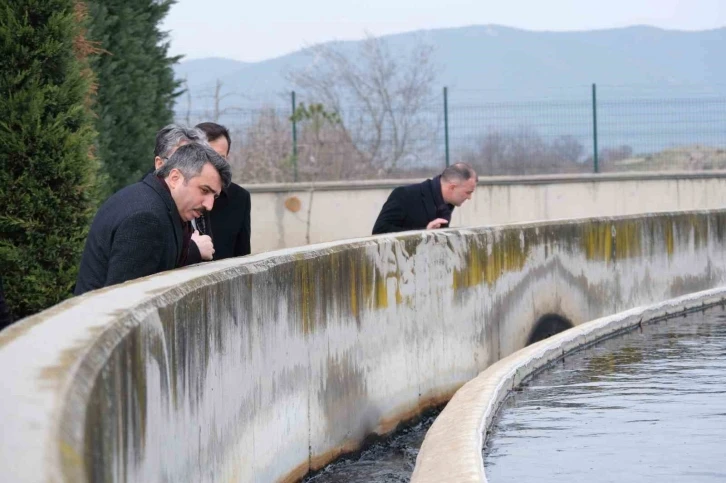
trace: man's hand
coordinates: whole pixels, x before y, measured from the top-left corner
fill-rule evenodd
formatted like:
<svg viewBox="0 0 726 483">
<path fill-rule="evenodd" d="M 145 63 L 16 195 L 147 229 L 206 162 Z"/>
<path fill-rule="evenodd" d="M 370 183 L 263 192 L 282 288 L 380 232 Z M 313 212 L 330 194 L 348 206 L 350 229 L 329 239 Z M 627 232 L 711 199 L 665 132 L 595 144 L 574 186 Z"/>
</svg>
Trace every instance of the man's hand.
<svg viewBox="0 0 726 483">
<path fill-rule="evenodd" d="M 430 230 L 431 229 L 437 229 L 442 227 L 448 225 L 449 222 L 445 219 L 442 218 L 438 218 L 428 223 L 426 229 Z"/>
<path fill-rule="evenodd" d="M 196 229 L 191 236 L 191 240 L 195 242 L 200 253 L 202 259 L 208 261 L 212 260 L 215 252 L 212 240 L 210 236 L 206 235 L 200 235 Z"/>
</svg>

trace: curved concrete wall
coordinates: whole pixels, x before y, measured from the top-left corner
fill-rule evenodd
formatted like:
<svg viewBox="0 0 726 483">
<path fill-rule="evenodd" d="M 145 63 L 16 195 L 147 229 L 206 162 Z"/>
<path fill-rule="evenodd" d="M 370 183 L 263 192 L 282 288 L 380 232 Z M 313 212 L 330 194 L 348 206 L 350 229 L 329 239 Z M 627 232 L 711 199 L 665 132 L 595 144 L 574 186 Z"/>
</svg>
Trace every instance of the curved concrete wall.
<svg viewBox="0 0 726 483">
<path fill-rule="evenodd" d="M 502 177 L 481 177 L 473 199 L 454 211 L 451 227 L 475 226 L 599 216 L 615 216 L 672 211 L 719 209 L 726 207 L 726 172 L 708 171 L 704 172 L 637 173 L 611 173 L 592 175 L 553 175 Z M 254 253 L 369 235 L 380 210 L 391 191 L 397 186 L 422 181 L 416 180 L 391 180 L 255 185 L 247 186 L 252 195 L 252 248 Z"/>
<path fill-rule="evenodd" d="M 258 481 L 293 480 L 356 447 L 367 434 L 389 432 L 399 422 L 447 399 L 464 383 L 501 358 L 525 346 L 535 320 L 546 314 L 560 314 L 577 325 L 608 314 L 724 284 L 726 211 L 527 224 L 462 230 L 419 232 L 339 242 L 189 267 L 87 294 L 25 320 L 0 334 L 0 425 L 0 481 L 190 481 Z"/>
<path fill-rule="evenodd" d="M 715 289 L 688 295 L 645 307 L 641 307 L 591 321 L 520 350 L 494 364 L 459 389 L 428 431 L 418 454 L 416 466 L 411 479 L 411 483 L 439 483 L 443 481 L 454 481 L 458 483 L 487 483 L 482 452 L 486 438 L 498 410 L 508 393 L 535 372 L 570 353 L 643 324 L 706 309 L 713 306 L 726 304 L 726 287 Z"/>
</svg>

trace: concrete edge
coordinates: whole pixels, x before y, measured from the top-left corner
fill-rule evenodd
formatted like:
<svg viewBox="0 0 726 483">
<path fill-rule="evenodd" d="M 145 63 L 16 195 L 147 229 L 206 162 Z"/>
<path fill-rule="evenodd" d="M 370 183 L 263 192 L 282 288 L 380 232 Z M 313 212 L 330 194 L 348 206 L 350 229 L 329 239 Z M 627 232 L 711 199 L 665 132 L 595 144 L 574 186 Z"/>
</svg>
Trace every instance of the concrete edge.
<svg viewBox="0 0 726 483">
<path fill-rule="evenodd" d="M 508 185 L 538 185 L 568 183 L 639 181 L 696 179 L 726 178 L 726 170 L 706 171 L 641 172 L 593 173 L 532 175 L 526 176 L 479 176 L 477 186 Z M 409 184 L 422 182 L 422 178 L 415 179 L 395 179 L 311 182 L 251 184 L 245 185 L 245 189 L 252 193 L 273 193 L 348 190 L 389 189 Z M 432 176 L 439 171 L 432 171 Z"/>
<path fill-rule="evenodd" d="M 300 247 L 290 248 L 243 257 L 196 265 L 182 269 L 165 272 L 85 294 L 65 301 L 40 313 L 17 322 L 0 333 L 0 349 L 10 349 L 22 340 L 22 348 L 45 346 L 43 331 L 45 323 L 53 318 L 53 331 L 57 331 L 58 350 L 44 351 L 27 364 L 19 366 L 13 357 L 20 349 L 3 354 L 0 350 L 0 361 L 13 368 L 19 377 L 36 380 L 42 373 L 42 385 L 48 388 L 34 395 L 35 403 L 40 405 L 32 415 L 33 423 L 23 436 L 24 443 L 36 445 L 43 440 L 41 456 L 50 479 L 62 479 L 62 475 L 67 475 L 80 456 L 79 447 L 72 445 L 78 442 L 81 435 L 74 431 L 68 414 L 73 405 L 86 400 L 91 389 L 91 384 L 103 361 L 91 356 L 99 349 L 105 354 L 113 344 L 142 320 L 147 311 L 155 309 L 160 304 L 169 304 L 190 292 L 218 280 L 236 276 L 241 273 L 265 270 L 271 266 L 322 256 L 340 250 L 365 247 L 400 239 L 444 239 L 452 235 L 484 232 L 499 233 L 511 225 L 499 225 L 429 231 L 415 231 L 335 241 Z M 587 223 L 593 220 L 610 221 L 658 216 L 724 212 L 725 210 L 694 210 L 658 213 L 650 215 L 635 215 L 579 218 L 516 223 L 518 227 L 544 227 L 565 223 Z M 68 397 L 71 392 L 76 394 L 75 398 Z"/>
<path fill-rule="evenodd" d="M 350 248 L 362 248 L 389 239 L 412 240 L 434 238 L 444 236 L 477 234 L 489 231 L 495 234 L 510 227 L 523 228 L 543 228 L 556 225 L 589 223 L 594 221 L 611 222 L 640 219 L 650 217 L 696 215 L 711 213 L 726 213 L 726 208 L 720 209 L 669 210 L 644 214 L 639 214 L 561 218 L 481 225 L 464 226 L 432 230 L 415 230 L 358 237 L 317 243 L 262 252 L 241 257 L 203 263 L 175 269 L 132 280 L 116 285 L 95 290 L 82 295 L 69 298 L 45 310 L 16 321 L 11 325 L 0 331 L 0 349 L 22 336 L 47 319 L 58 315 L 92 298 L 102 298 L 109 292 L 124 287 L 131 289 L 136 294 L 140 293 L 142 297 L 135 297 L 110 304 L 104 312 L 117 314 L 119 310 L 133 309 L 149 300 L 178 291 L 181 284 L 202 280 L 206 277 L 234 276 L 236 271 L 256 272 L 265 270 L 271 266 L 289 263 L 296 260 L 314 258 L 340 250 Z"/>
<path fill-rule="evenodd" d="M 482 449 L 491 424 L 501 404 L 508 393 L 525 379 L 550 363 L 570 353 L 634 328 L 643 323 L 652 322 L 726 303 L 726 287 L 686 295 L 660 303 L 632 309 L 588 322 L 527 347 L 495 363 L 463 386 L 453 397 L 428 431 L 418 454 L 411 483 L 439 483 L 443 481 L 472 482 L 487 482 L 486 474 L 483 462 Z"/>
</svg>

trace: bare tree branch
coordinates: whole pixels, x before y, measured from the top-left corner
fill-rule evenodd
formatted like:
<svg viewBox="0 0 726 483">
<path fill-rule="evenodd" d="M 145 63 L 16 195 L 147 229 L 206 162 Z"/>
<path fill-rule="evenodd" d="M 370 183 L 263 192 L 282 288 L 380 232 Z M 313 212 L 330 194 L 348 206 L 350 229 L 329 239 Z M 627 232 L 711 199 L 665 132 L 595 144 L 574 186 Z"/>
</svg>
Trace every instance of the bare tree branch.
<svg viewBox="0 0 726 483">
<path fill-rule="evenodd" d="M 387 172 L 394 171 L 402 160 L 418 159 L 431 152 L 434 145 L 437 126 L 431 115 L 439 107 L 432 107 L 434 100 L 432 90 L 438 71 L 433 59 L 433 47 L 420 41 L 409 51 L 392 53 L 386 41 L 369 35 L 357 51 L 348 50 L 342 43 L 319 45 L 308 50 L 312 62 L 306 67 L 292 72 L 287 76 L 310 101 L 319 103 L 340 114 L 340 128 L 351 141 L 356 152 L 372 165 Z"/>
</svg>

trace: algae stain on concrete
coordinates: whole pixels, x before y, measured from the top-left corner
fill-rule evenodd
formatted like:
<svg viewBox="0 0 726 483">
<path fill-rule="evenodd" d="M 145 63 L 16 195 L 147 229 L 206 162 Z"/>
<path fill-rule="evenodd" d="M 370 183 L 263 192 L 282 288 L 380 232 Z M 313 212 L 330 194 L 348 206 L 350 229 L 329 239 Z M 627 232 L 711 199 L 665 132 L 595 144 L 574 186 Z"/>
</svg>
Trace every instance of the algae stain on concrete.
<svg viewBox="0 0 726 483">
<path fill-rule="evenodd" d="M 624 220 L 614 225 L 614 255 L 615 259 L 625 259 L 639 257 L 643 255 L 642 242 L 644 230 L 642 222 L 635 220 Z"/>
<path fill-rule="evenodd" d="M 400 277 L 397 273 L 391 274 L 384 274 L 375 266 L 366 253 L 365 246 L 338 252 L 332 252 L 317 258 L 299 258 L 293 261 L 293 280 L 290 302 L 290 306 L 296 308 L 299 315 L 297 323 L 304 334 L 310 334 L 332 322 L 348 316 L 361 323 L 362 314 L 372 309 L 384 309 L 389 307 L 388 278 L 395 278 L 398 285 Z M 396 300 L 403 300 L 398 294 Z"/>
<path fill-rule="evenodd" d="M 301 328 L 304 334 L 308 334 L 312 332 L 315 324 L 315 302 L 312 296 L 314 289 L 315 280 L 311 277 L 311 269 L 310 265 L 315 262 L 307 259 L 297 260 L 294 264 L 294 286 L 298 294 L 297 303 L 299 309 Z"/>
<path fill-rule="evenodd" d="M 662 254 L 672 257 L 676 251 L 684 251 L 692 238 L 695 250 L 702 248 L 709 243 L 709 220 L 697 214 L 687 213 L 637 219 L 627 219 L 611 221 L 591 221 L 582 227 L 582 249 L 588 259 L 606 261 L 640 258 L 647 254 L 652 256 Z M 717 235 L 722 233 L 716 226 Z"/>
<path fill-rule="evenodd" d="M 694 242 L 696 248 L 701 248 L 708 244 L 709 236 L 709 224 L 707 219 L 701 216 L 693 214 L 688 216 L 693 230 Z"/>
<path fill-rule="evenodd" d="M 101 371 L 94 381 L 85 410 L 84 439 L 84 456 L 86 473 L 91 481 L 114 481 L 114 473 L 119 473 L 122 480 L 128 479 L 132 471 L 145 459 L 148 409 L 148 382 L 146 370 L 152 348 L 159 344 L 148 344 L 150 334 L 145 333 L 142 326 L 136 326 L 114 347 Z M 64 461 L 64 467 L 70 471 L 76 466 L 73 454 L 66 451 L 62 454 L 62 458 L 70 458 Z"/>
<path fill-rule="evenodd" d="M 613 254 L 613 246 L 612 225 L 608 222 L 593 222 L 588 224 L 583 228 L 582 241 L 583 245 L 582 249 L 587 259 L 592 260 L 599 260 L 607 262 L 611 261 Z"/>
<path fill-rule="evenodd" d="M 618 260 L 632 259 L 643 256 L 644 250 L 644 238 L 649 229 L 642 220 L 632 220 L 626 219 L 613 221 L 589 221 L 582 227 L 581 248 L 588 260 L 592 260 L 610 262 Z"/>
<path fill-rule="evenodd" d="M 709 242 L 709 222 L 697 214 L 675 215 L 641 219 L 592 220 L 576 223 L 571 226 L 545 227 L 544 229 L 512 228 L 505 229 L 497 235 L 493 233 L 483 233 L 466 238 L 463 266 L 453 271 L 453 287 L 455 291 L 486 283 L 490 287 L 506 272 L 522 270 L 533 245 L 543 245 L 548 257 L 552 252 L 551 246 L 566 246 L 581 250 L 587 260 L 610 262 L 643 257 L 646 252 L 654 256 L 662 249 L 670 257 L 683 248 L 690 238 L 697 249 Z M 716 230 L 719 236 L 723 234 L 723 228 L 717 225 Z"/>
<path fill-rule="evenodd" d="M 491 287 L 506 272 L 522 270 L 529 256 L 531 247 L 531 237 L 527 236 L 521 229 L 513 229 L 500 232 L 498 237 L 490 233 L 467 237 L 463 263 L 463 268 L 453 270 L 453 287 L 455 291 L 472 287 L 485 283 Z"/>
<path fill-rule="evenodd" d="M 372 408 L 362 411 L 360 406 L 362 402 L 368 401 L 368 391 L 365 371 L 356 362 L 350 353 L 328 358 L 326 368 L 327 375 L 318 388 L 318 400 L 323 409 L 329 434 L 340 439 L 349 439 L 354 440 L 370 433 L 378 422 L 379 414 Z M 351 425 L 350 418 L 356 418 L 361 423 Z M 357 434 L 350 434 L 351 428 L 357 428 Z"/>
</svg>

